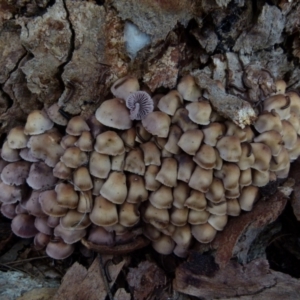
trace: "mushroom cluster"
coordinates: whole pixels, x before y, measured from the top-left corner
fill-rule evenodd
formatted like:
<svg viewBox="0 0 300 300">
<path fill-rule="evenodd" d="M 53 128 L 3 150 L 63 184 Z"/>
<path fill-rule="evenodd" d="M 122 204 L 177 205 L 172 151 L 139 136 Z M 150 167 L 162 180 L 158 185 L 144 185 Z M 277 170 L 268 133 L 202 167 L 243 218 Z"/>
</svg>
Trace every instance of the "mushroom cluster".
<svg viewBox="0 0 300 300">
<path fill-rule="evenodd" d="M 263 102 L 263 109 L 254 124 L 242 129 L 229 120 L 222 118 L 213 108 L 191 76 L 183 77 L 176 88 L 165 95 L 156 95 L 151 98 L 146 92 L 140 91 L 139 83 L 136 78 L 129 76 L 116 81 L 110 90 L 116 98 L 104 101 L 93 115 L 86 121 L 79 115 L 68 120 L 59 113 L 60 109 L 56 103 L 44 111 L 34 111 L 29 114 L 25 127 L 16 127 L 9 132 L 1 150 L 0 170 L 1 174 L 0 193 L 1 213 L 12 220 L 12 231 L 17 235 L 25 238 L 34 237 L 34 244 L 39 250 L 45 247 L 48 255 L 56 259 L 62 259 L 72 254 L 75 243 L 84 238 L 94 244 L 112 246 L 126 243 L 133 239 L 137 228 L 142 228 L 142 234 L 150 240 L 154 249 L 161 254 L 173 253 L 184 258 L 194 238 L 200 243 L 210 243 L 218 232 L 223 230 L 230 216 L 238 216 L 242 211 L 250 211 L 259 196 L 259 188 L 266 185 L 269 181 L 287 177 L 291 162 L 300 156 L 300 97 L 294 92 L 285 93 L 282 81 L 278 82 L 278 91 Z"/>
</svg>

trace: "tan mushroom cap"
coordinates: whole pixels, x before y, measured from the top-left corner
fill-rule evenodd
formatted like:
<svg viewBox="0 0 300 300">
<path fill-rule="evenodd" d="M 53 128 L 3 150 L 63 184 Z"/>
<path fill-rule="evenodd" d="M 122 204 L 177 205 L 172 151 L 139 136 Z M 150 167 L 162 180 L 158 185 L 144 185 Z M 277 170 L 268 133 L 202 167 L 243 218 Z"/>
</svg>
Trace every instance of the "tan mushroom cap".
<svg viewBox="0 0 300 300">
<path fill-rule="evenodd" d="M 182 96 L 184 100 L 191 101 L 197 101 L 198 99 L 201 95 L 201 91 L 199 87 L 197 85 L 192 75 L 187 75 L 183 77 L 182 77 L 178 85 L 177 84 L 177 89 Z"/>
<path fill-rule="evenodd" d="M 206 211 L 210 212 L 211 214 L 218 215 L 225 215 L 227 212 L 227 201 L 220 202 L 218 203 L 214 203 L 210 201 L 207 201 L 207 206 Z"/>
<path fill-rule="evenodd" d="M 188 183 L 190 187 L 201 192 L 205 193 L 208 191 L 209 187 L 212 182 L 213 178 L 213 173 L 212 169 L 204 169 L 198 166 L 197 165 Z"/>
<path fill-rule="evenodd" d="M 191 243 L 192 239 L 191 229 L 189 225 L 187 223 L 186 225 L 179 227 L 177 227 L 172 235 L 172 239 L 177 243 L 175 244 L 185 247 L 189 247 Z"/>
<path fill-rule="evenodd" d="M 184 208 L 184 204 L 190 193 L 190 189 L 187 183 L 182 181 L 178 181 L 177 186 L 173 188 L 173 206 L 179 209 L 183 209 Z"/>
<path fill-rule="evenodd" d="M 197 165 L 205 169 L 213 169 L 216 165 L 216 154 L 215 149 L 211 146 L 204 144 L 202 144 L 199 149 L 196 153 L 194 157 L 193 156 L 193 161 L 196 162 Z"/>
<path fill-rule="evenodd" d="M 295 145 L 292 149 L 288 149 L 289 157 L 290 155 L 290 160 L 293 161 L 297 159 L 300 154 L 300 138 L 298 135 L 297 140 L 297 141 Z"/>
<path fill-rule="evenodd" d="M 239 200 L 239 203 L 242 210 L 247 211 L 251 211 L 255 202 L 257 199 L 259 195 L 259 188 L 251 185 L 243 188 L 240 196 L 238 200 Z"/>
<path fill-rule="evenodd" d="M 119 210 L 119 223 L 123 226 L 127 227 L 131 227 L 137 224 L 140 220 L 140 213 L 136 204 L 129 203 L 125 201 L 120 207 Z"/>
<path fill-rule="evenodd" d="M 177 90 L 173 90 L 171 91 L 162 97 L 160 99 L 157 106 L 159 109 L 161 111 L 169 115 L 171 115 L 173 116 L 178 108 L 183 105 L 183 101 L 182 97 L 178 91 Z"/>
<path fill-rule="evenodd" d="M 233 135 L 239 138 L 241 142 L 243 142 L 247 140 L 247 132 L 243 129 L 238 126 L 234 123 L 230 121 L 225 121 L 226 128 L 226 132 L 225 135 L 228 136 L 233 136 Z"/>
<path fill-rule="evenodd" d="M 296 131 L 290 122 L 286 120 L 282 120 L 282 138 L 284 145 L 284 147 L 288 149 L 292 149 L 295 145 L 297 141 L 297 133 Z"/>
<path fill-rule="evenodd" d="M 225 200 L 224 199 L 225 189 L 223 185 L 222 180 L 219 179 L 214 177 L 212 182 L 208 190 L 205 194 L 206 199 L 207 199 L 214 203 L 218 203 Z"/>
<path fill-rule="evenodd" d="M 202 131 L 198 129 L 191 129 L 193 130 L 188 130 L 182 134 L 177 144 L 183 151 L 190 155 L 195 155 L 200 146 L 204 136 Z"/>
<path fill-rule="evenodd" d="M 89 220 L 89 215 L 85 213 L 81 213 L 75 210 L 69 210 L 66 215 L 60 218 L 60 225 L 64 228 L 66 229 L 77 230 L 75 231 L 80 230 L 87 228 L 91 223 L 90 218 Z"/>
<path fill-rule="evenodd" d="M 135 146 L 136 133 L 136 129 L 137 128 L 133 127 L 129 129 L 121 132 L 120 135 L 120 136 L 123 141 L 125 148 L 126 151 L 129 151 L 129 149 L 133 149 Z"/>
<path fill-rule="evenodd" d="M 142 120 L 142 124 L 147 131 L 153 135 L 164 138 L 168 137 L 170 124 L 171 124 L 171 120 L 169 116 L 165 113 L 160 111 L 155 111 L 150 113 Z"/>
<path fill-rule="evenodd" d="M 124 173 L 114 171 L 110 173 L 108 178 L 103 185 L 100 191 L 100 193 L 103 197 L 116 204 L 122 204 L 125 200 L 127 196 L 127 192 L 128 192 L 126 184 L 126 177 Z"/>
<path fill-rule="evenodd" d="M 270 162 L 270 171 L 277 171 L 285 169 L 290 163 L 290 159 L 288 151 L 286 148 L 282 148 L 281 152 L 276 157 L 272 157 L 271 161 Z"/>
<path fill-rule="evenodd" d="M 67 244 L 59 238 L 55 239 L 57 240 L 49 240 L 51 241 L 47 244 L 46 251 L 47 255 L 52 258 L 57 259 L 64 259 L 68 257 L 74 252 L 75 246 L 72 244 Z"/>
<path fill-rule="evenodd" d="M 110 158 L 108 155 L 97 153 L 99 152 L 93 151 L 91 154 L 89 161 L 89 170 L 91 175 L 98 178 L 107 178 L 109 173 L 111 169 L 111 163 Z"/>
<path fill-rule="evenodd" d="M 28 146 L 30 150 L 31 155 L 39 159 L 44 161 L 49 167 L 54 167 L 60 159 L 64 152 L 64 150 L 59 143 L 61 139 L 61 135 L 57 130 L 53 130 L 43 134 L 34 136 L 31 137 L 28 142 Z"/>
<path fill-rule="evenodd" d="M 2 171 L 1 175 L 1 179 L 5 184 L 10 185 L 14 185 L 18 186 L 24 183 L 25 183 L 26 179 L 28 176 L 31 164 L 29 162 L 23 161 L 18 161 L 16 162 L 10 163 L 5 166 Z"/>
<path fill-rule="evenodd" d="M 226 225 L 228 220 L 228 216 L 226 215 L 219 216 L 217 215 L 210 215 L 207 222 L 218 231 L 222 231 Z"/>
<path fill-rule="evenodd" d="M 280 117 L 278 113 L 274 110 L 270 111 L 272 112 L 265 111 L 259 115 L 255 123 L 254 124 L 255 129 L 260 133 L 262 133 L 266 131 L 274 130 L 280 133 L 281 133 L 282 129 L 282 125 Z"/>
<path fill-rule="evenodd" d="M 164 185 L 169 187 L 173 187 L 177 186 L 177 160 L 174 158 L 164 158 L 163 161 L 162 165 L 159 172 L 158 172 L 155 179 Z"/>
<path fill-rule="evenodd" d="M 107 131 L 102 133 L 97 136 L 95 145 L 94 147 L 97 152 L 103 154 L 110 155 L 114 156 L 123 154 L 125 151 L 123 140 L 119 137 L 117 133 L 113 131 Z"/>
<path fill-rule="evenodd" d="M 82 151 L 89 152 L 93 150 L 93 137 L 90 131 L 83 131 L 81 135 L 77 141 L 75 142 L 75 146 L 79 148 Z"/>
<path fill-rule="evenodd" d="M 142 150 L 140 148 L 136 148 L 132 150 L 128 152 L 128 153 L 126 156 L 124 168 L 124 170 L 132 173 L 140 175 L 144 175 L 145 171 L 145 165 L 144 161 L 143 154 Z"/>
<path fill-rule="evenodd" d="M 242 153 L 241 144 L 239 138 L 234 136 L 224 136 L 217 141 L 216 147 L 219 152 L 221 158 L 226 161 L 231 162 L 238 162 L 240 158 Z"/>
<path fill-rule="evenodd" d="M 158 189 L 150 194 L 149 200 L 151 204 L 155 207 L 159 209 L 167 209 L 171 208 L 173 200 L 172 189 L 169 187 L 162 185 L 158 188 Z"/>
<path fill-rule="evenodd" d="M 116 171 L 120 171 L 121 173 L 124 169 L 125 161 L 126 152 L 124 152 L 124 153 L 120 155 L 114 156 L 111 157 L 111 170 Z"/>
<path fill-rule="evenodd" d="M 191 190 L 190 196 L 187 198 L 184 204 L 184 206 L 197 211 L 201 211 L 205 210 L 207 205 L 207 201 L 205 197 L 204 193 L 201 192 L 196 190 Z"/>
<path fill-rule="evenodd" d="M 87 168 L 85 167 L 81 167 L 77 169 L 76 169 L 73 174 L 73 182 L 75 190 L 82 191 L 87 191 L 93 188 L 93 185 L 91 177 L 89 172 Z"/>
<path fill-rule="evenodd" d="M 296 113 L 295 112 L 291 112 L 290 116 L 287 120 L 293 127 L 299 135 L 300 131 L 300 120 Z"/>
<path fill-rule="evenodd" d="M 158 173 L 160 169 L 158 166 L 154 165 L 149 165 L 146 170 L 144 177 L 145 181 L 145 186 L 147 190 L 152 191 L 156 191 L 161 185 L 161 183 L 155 179 L 157 174 Z"/>
<path fill-rule="evenodd" d="M 63 136 L 60 142 L 61 147 L 66 150 L 66 149 L 70 147 L 74 147 L 79 137 L 77 136 L 70 135 L 66 135 L 64 136 Z"/>
<path fill-rule="evenodd" d="M 88 125 L 82 116 L 75 116 L 69 120 L 66 130 L 66 133 L 70 135 L 76 136 L 80 136 L 84 131 L 90 131 L 90 129 Z"/>
<path fill-rule="evenodd" d="M 296 113 L 297 116 L 300 117 L 300 99 L 299 95 L 295 92 L 288 92 L 287 95 L 290 99 L 290 112 L 292 112 Z"/>
<path fill-rule="evenodd" d="M 77 147 L 70 147 L 65 150 L 64 154 L 60 157 L 60 161 L 64 163 L 67 167 L 72 168 L 77 168 L 88 163 L 88 158 L 87 153 L 82 151 Z"/>
<path fill-rule="evenodd" d="M 145 143 L 151 139 L 152 135 L 151 133 L 147 131 L 141 122 L 137 122 L 136 127 L 135 125 L 136 135 L 135 141 L 139 143 Z M 157 139 L 159 138 L 157 137 L 156 137 Z"/>
<path fill-rule="evenodd" d="M 191 156 L 185 154 L 181 154 L 175 157 L 176 158 L 178 162 L 178 166 L 177 179 L 188 183 L 191 177 L 196 165 L 193 160 Z"/>
<path fill-rule="evenodd" d="M 251 167 L 258 170 L 263 171 L 265 171 L 269 169 L 269 167 L 272 155 L 270 147 L 262 143 L 251 143 L 252 151 L 255 158 L 255 160 L 252 166 Z"/>
<path fill-rule="evenodd" d="M 226 128 L 224 124 L 223 123 L 213 122 L 203 128 L 202 130 L 204 135 L 204 140 L 203 140 L 205 144 L 209 145 L 214 147 L 219 139 L 219 138 L 225 134 Z"/>
<path fill-rule="evenodd" d="M 198 125 L 192 121 L 189 117 L 189 113 L 187 109 L 185 108 L 179 108 L 175 113 L 172 118 L 172 124 L 176 124 L 177 125 L 181 128 L 183 132 L 188 131 L 186 130 L 198 129 Z"/>
<path fill-rule="evenodd" d="M 173 206 L 170 212 L 170 222 L 175 226 L 184 226 L 187 222 L 189 210 L 190 209 L 186 208 L 179 209 Z"/>
<path fill-rule="evenodd" d="M 24 148 L 20 150 L 19 154 L 22 159 L 29 162 L 37 162 L 40 160 L 36 158 L 35 158 L 30 151 L 30 149 L 28 148 Z"/>
<path fill-rule="evenodd" d="M 48 116 L 54 123 L 59 125 L 66 126 L 68 122 L 68 121 L 59 111 L 61 107 L 57 104 L 59 103 L 55 103 L 46 109 L 46 111 Z"/>
<path fill-rule="evenodd" d="M 77 207 L 77 211 L 84 214 L 90 213 L 92 211 L 93 203 L 92 190 L 88 190 L 90 191 L 80 192 L 79 197 L 78 205 Z M 97 197 L 99 194 L 98 192 Z M 95 187 L 95 184 L 94 185 Z"/>
<path fill-rule="evenodd" d="M 285 92 L 287 85 L 285 81 L 283 80 L 276 80 L 275 82 L 276 90 L 276 94 L 285 94 Z"/>
<path fill-rule="evenodd" d="M 238 198 L 240 195 L 240 186 L 238 185 L 237 184 L 236 188 L 229 190 L 225 190 L 225 196 L 227 200 L 229 199 Z M 250 181 L 249 186 L 251 183 Z"/>
<path fill-rule="evenodd" d="M 116 81 L 114 83 L 111 87 L 111 91 L 114 96 L 118 98 L 125 99 L 132 93 L 137 91 L 141 89 L 140 88 L 139 83 L 137 78 L 133 76 L 127 76 L 120 78 Z"/>
<path fill-rule="evenodd" d="M 46 215 L 54 217 L 61 217 L 65 215 L 67 213 L 68 209 L 60 206 L 57 201 L 57 195 L 55 191 L 56 190 L 48 190 L 41 192 L 39 195 L 39 202 L 41 206 L 42 210 Z"/>
<path fill-rule="evenodd" d="M 24 133 L 24 128 L 20 126 L 19 126 L 11 129 L 7 137 L 8 146 L 12 149 L 19 149 L 26 148 L 28 140 L 28 135 L 27 137 Z"/>
<path fill-rule="evenodd" d="M 68 180 L 72 178 L 72 169 L 68 167 L 62 162 L 58 162 L 55 166 L 53 170 L 53 175 L 59 179 Z"/>
<path fill-rule="evenodd" d="M 172 236 L 172 235 L 175 231 L 176 230 L 176 226 L 175 226 L 171 223 L 170 222 L 167 226 L 167 227 L 160 229 L 161 233 L 168 236 Z"/>
<path fill-rule="evenodd" d="M 172 253 L 174 248 L 175 248 L 175 243 L 171 237 L 166 235 L 162 234 L 158 239 L 152 242 L 152 246 L 156 252 L 157 252 L 164 255 L 168 255 Z"/>
<path fill-rule="evenodd" d="M 223 182 L 224 187 L 226 190 L 230 190 L 234 189 L 239 185 L 240 171 L 239 167 L 236 164 L 232 163 L 224 163 L 221 169 L 222 170 L 216 170 L 214 173 L 215 177 L 216 177 L 222 180 Z"/>
<path fill-rule="evenodd" d="M 67 207 L 65 208 L 73 209 L 77 208 L 79 198 L 77 193 L 74 188 L 73 185 L 66 183 L 60 183 L 55 186 L 56 197 L 57 203 L 62 207 Z"/>
<path fill-rule="evenodd" d="M 105 179 L 101 179 L 93 177 L 92 179 L 93 183 L 92 195 L 96 196 L 100 195 L 100 191 L 105 181 Z"/>
<path fill-rule="evenodd" d="M 10 148 L 7 141 L 6 140 L 3 144 L 1 151 L 1 158 L 4 160 L 8 162 L 15 162 L 20 160 L 19 151 L 18 149 L 14 149 Z"/>
<path fill-rule="evenodd" d="M 228 199 L 227 202 L 227 215 L 230 216 L 239 216 L 241 212 L 241 208 L 240 207 L 239 202 L 238 200 L 234 198 L 235 199 Z"/>
<path fill-rule="evenodd" d="M 207 101 L 201 101 L 201 100 L 197 102 L 189 103 L 190 104 L 186 105 L 186 109 L 187 109 L 189 113 L 188 115 L 189 117 L 194 123 L 202 125 L 208 125 L 210 122 L 210 117 L 212 110 L 212 108 L 209 102 Z"/>
<path fill-rule="evenodd" d="M 242 170 L 240 174 L 239 183 L 241 187 L 246 186 L 247 186 L 251 185 L 252 181 L 252 175 L 251 168 L 249 168 L 245 170 Z"/>
<path fill-rule="evenodd" d="M 189 212 L 188 219 L 188 223 L 192 225 L 196 225 L 203 224 L 207 223 L 208 217 L 209 219 L 210 214 L 209 212 L 205 210 L 201 211 L 197 211 L 197 210 L 190 209 Z"/>
<path fill-rule="evenodd" d="M 254 169 L 252 169 L 252 185 L 255 186 L 261 187 L 264 186 L 269 183 L 270 179 L 269 174 L 270 176 L 270 174 L 269 170 L 265 171 L 261 171 Z"/>
<path fill-rule="evenodd" d="M 201 243 L 209 243 L 215 238 L 217 231 L 217 230 L 208 223 L 204 223 L 206 224 L 195 225 L 191 227 L 191 232 L 195 239 Z"/>
<path fill-rule="evenodd" d="M 126 101 L 118 98 L 114 98 L 114 99 L 107 100 L 102 103 L 98 109 L 97 109 L 95 114 L 98 121 L 106 126 L 118 129 L 124 130 L 128 129 L 132 127 L 132 121 L 130 118 L 130 113 L 126 106 L 125 102 Z"/>
<path fill-rule="evenodd" d="M 143 232 L 143 235 L 147 237 L 149 240 L 154 241 L 158 239 L 160 237 L 161 233 L 161 232 L 152 225 L 148 223 L 149 224 L 145 223 L 142 228 Z"/>
<path fill-rule="evenodd" d="M 95 198 L 93 209 L 89 216 L 91 221 L 96 225 L 101 226 L 111 226 L 118 223 L 118 214 L 116 205 L 108 200 L 101 196 L 99 196 Z"/>
<path fill-rule="evenodd" d="M 128 192 L 126 202 L 136 204 L 140 203 L 147 200 L 148 198 L 148 192 L 146 189 L 143 177 L 133 174 L 129 174 L 131 175 L 127 176 Z"/>
<path fill-rule="evenodd" d="M 249 168 L 254 164 L 255 158 L 253 153 L 252 152 L 252 148 L 250 143 L 246 142 L 241 144 L 242 153 L 240 158 L 237 164 L 240 169 L 241 170 L 245 170 Z"/>
<path fill-rule="evenodd" d="M 29 135 L 35 135 L 43 133 L 52 128 L 54 124 L 49 118 L 45 112 L 43 111 L 38 110 L 34 110 L 28 115 L 24 130 L 24 134 Z"/>
<path fill-rule="evenodd" d="M 140 145 L 140 147 L 143 151 L 143 154 L 145 166 L 152 165 L 150 164 L 159 166 L 161 165 L 161 161 L 160 156 L 161 153 L 159 149 L 154 142 L 150 141 Z"/>
<path fill-rule="evenodd" d="M 182 134 L 182 131 L 179 126 L 175 125 L 171 125 L 169 132 L 168 139 L 167 143 L 165 144 L 164 149 L 173 154 L 179 154 L 181 151 L 180 147 L 178 146 L 178 142 Z"/>
<path fill-rule="evenodd" d="M 264 106 L 264 110 L 271 111 L 274 109 L 279 115 L 281 119 L 285 119 L 289 118 L 290 114 L 290 101 L 291 101 L 289 96 L 281 95 L 283 94 L 277 94 L 279 95 L 274 95 L 268 98 L 263 102 Z"/>
<path fill-rule="evenodd" d="M 168 209 L 159 209 L 155 207 L 149 203 L 146 208 L 142 216 L 144 221 L 149 223 L 153 225 L 156 228 L 160 230 L 161 230 L 167 227 L 169 223 L 169 214 Z"/>
</svg>

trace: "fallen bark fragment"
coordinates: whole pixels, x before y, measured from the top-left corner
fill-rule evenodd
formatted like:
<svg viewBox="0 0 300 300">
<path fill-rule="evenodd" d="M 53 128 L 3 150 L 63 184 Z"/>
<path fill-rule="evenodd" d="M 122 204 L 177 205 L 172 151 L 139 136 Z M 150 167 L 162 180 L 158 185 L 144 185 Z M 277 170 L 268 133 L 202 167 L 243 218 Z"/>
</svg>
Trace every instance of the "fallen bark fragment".
<svg viewBox="0 0 300 300">
<path fill-rule="evenodd" d="M 203 89 L 207 90 L 209 97 L 210 102 L 213 106 L 220 114 L 229 119 L 242 128 L 243 128 L 247 125 L 251 125 L 255 120 L 257 116 L 255 112 L 250 103 L 239 98 L 233 95 L 228 94 L 217 85 L 216 82 L 205 75 L 200 70 L 196 70 L 190 74 L 194 76 L 196 83 Z"/>
<path fill-rule="evenodd" d="M 106 290 L 104 281 L 101 273 L 99 260 L 97 257 L 87 271 L 83 266 L 76 263 L 70 268 L 64 277 L 61 285 L 53 299 L 53 300 L 70 299 L 81 299 L 98 300 L 105 299 L 107 295 L 107 290 Z M 111 280 L 110 288 L 114 283 L 123 267 L 126 262 L 124 258 L 121 262 L 115 265 L 111 263 L 107 269 Z M 104 264 L 113 257 L 107 255 L 103 256 L 103 260 Z"/>
<path fill-rule="evenodd" d="M 137 268 L 129 268 L 129 272 L 127 276 L 127 280 L 130 287 L 133 289 L 134 299 L 147 299 L 152 292 L 157 288 L 166 284 L 166 277 L 163 271 L 157 265 L 152 262 L 144 261 L 139 264 Z"/>
<path fill-rule="evenodd" d="M 200 299 L 218 299 L 232 297 L 248 296 L 252 298 L 241 298 L 244 299 L 296 299 L 300 291 L 300 281 L 284 274 L 270 270 L 267 261 L 262 259 L 255 260 L 244 266 L 240 265 L 236 262 L 232 261 L 223 269 L 219 269 L 215 262 L 208 256 L 203 255 L 194 252 L 190 257 L 188 262 L 183 263 L 177 269 L 175 278 L 173 282 L 175 290 L 187 294 L 202 298 Z M 290 285 L 290 287 L 283 291 L 285 284 Z M 274 298 L 270 295 L 277 295 Z"/>
</svg>

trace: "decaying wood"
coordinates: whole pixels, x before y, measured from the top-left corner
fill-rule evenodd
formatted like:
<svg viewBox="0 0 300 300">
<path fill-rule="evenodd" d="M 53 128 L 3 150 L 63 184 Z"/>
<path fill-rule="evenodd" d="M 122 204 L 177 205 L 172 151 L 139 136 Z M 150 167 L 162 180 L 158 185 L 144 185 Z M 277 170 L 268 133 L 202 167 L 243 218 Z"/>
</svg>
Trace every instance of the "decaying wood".
<svg viewBox="0 0 300 300">
<path fill-rule="evenodd" d="M 232 260 L 225 269 L 220 269 L 210 256 L 204 256 L 197 253 L 193 253 L 188 261 L 182 264 L 176 271 L 176 276 L 173 283 L 175 290 L 204 299 L 222 299 L 227 298 L 235 299 L 235 297 L 246 297 L 244 299 L 263 299 L 264 295 L 268 299 L 291 299 L 299 297 L 300 289 L 300 284 L 299 280 L 278 272 L 271 271 L 267 261 L 262 259 L 254 260 L 248 264 L 243 266 Z M 282 286 L 289 285 L 286 289 Z"/>
</svg>

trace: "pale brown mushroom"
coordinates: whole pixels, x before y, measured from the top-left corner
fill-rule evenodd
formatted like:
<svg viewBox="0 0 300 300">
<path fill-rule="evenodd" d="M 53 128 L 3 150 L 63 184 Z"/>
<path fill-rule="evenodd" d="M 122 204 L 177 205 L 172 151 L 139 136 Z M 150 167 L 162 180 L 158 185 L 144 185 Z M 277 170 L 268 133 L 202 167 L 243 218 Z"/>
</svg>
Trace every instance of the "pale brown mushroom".
<svg viewBox="0 0 300 300">
<path fill-rule="evenodd" d="M 190 191 L 190 189 L 187 183 L 182 181 L 178 181 L 177 186 L 173 188 L 173 206 L 179 209 L 183 209 L 184 208 L 184 204 L 189 195 Z"/>
<path fill-rule="evenodd" d="M 66 133 L 73 136 L 79 136 L 85 131 L 90 131 L 90 129 L 88 125 L 82 116 L 76 116 L 70 119 L 66 128 Z"/>
<path fill-rule="evenodd" d="M 18 126 L 11 129 L 7 137 L 7 141 L 8 145 L 11 149 L 19 149 L 26 148 L 28 140 L 28 135 L 27 137 L 24 133 L 24 128 L 20 126 Z"/>
<path fill-rule="evenodd" d="M 112 131 L 107 131 L 98 135 L 96 139 L 96 142 L 94 147 L 97 152 L 101 154 L 111 155 L 113 156 L 123 154 L 125 151 L 124 143 L 123 143 L 122 139 L 118 136 L 116 132 Z"/>
<path fill-rule="evenodd" d="M 119 98 L 126 99 L 130 94 L 139 90 L 140 88 L 139 83 L 136 77 L 130 76 L 126 76 L 121 78 L 120 78 L 116 81 L 114 83 L 111 87 L 111 91 L 114 96 Z"/>
<path fill-rule="evenodd" d="M 172 189 L 169 187 L 162 185 L 158 188 L 158 189 L 150 194 L 149 200 L 151 204 L 155 207 L 159 209 L 167 209 L 171 208 L 173 200 Z"/>
<path fill-rule="evenodd" d="M 136 148 L 132 150 L 128 152 L 128 153 L 126 156 L 124 168 L 124 170 L 132 173 L 140 175 L 144 175 L 145 171 L 145 166 L 142 149 Z"/>
<path fill-rule="evenodd" d="M 157 174 L 155 179 L 164 185 L 170 187 L 175 187 L 177 184 L 177 160 L 174 158 L 164 158 L 163 161 L 162 165 L 159 172 Z"/>
<path fill-rule="evenodd" d="M 77 169 L 76 169 L 73 174 L 73 182 L 75 190 L 82 191 L 87 191 L 93 188 L 93 185 L 91 177 L 89 172 L 87 168 L 85 167 L 81 167 Z"/>
<path fill-rule="evenodd" d="M 212 110 L 212 108 L 209 102 L 207 101 L 200 100 L 200 101 L 189 103 L 189 104 L 185 106 L 189 113 L 188 115 L 189 117 L 194 123 L 202 125 L 208 125 L 210 122 L 210 117 Z"/>
<path fill-rule="evenodd" d="M 204 223 L 206 224 L 194 225 L 191 228 L 192 235 L 196 238 L 195 239 L 201 243 L 209 243 L 215 238 L 217 231 L 216 229 L 209 224 L 208 223 Z"/>
<path fill-rule="evenodd" d="M 207 192 L 209 187 L 212 182 L 213 178 L 213 173 L 212 169 L 204 169 L 198 166 L 197 165 L 188 183 L 190 187 L 201 192 L 205 193 Z"/>
<path fill-rule="evenodd" d="M 169 133 L 169 129 L 171 122 L 171 120 L 169 116 L 163 112 L 157 111 L 155 111 L 150 113 L 142 120 L 142 124 L 147 131 L 153 135 L 160 137 L 165 138 L 167 137 Z"/>
<path fill-rule="evenodd" d="M 178 91 L 177 90 L 173 90 L 171 91 L 162 97 L 160 99 L 157 106 L 159 109 L 161 111 L 169 115 L 174 115 L 174 114 L 179 107 L 183 105 L 183 101 L 182 97 Z"/>
<path fill-rule="evenodd" d="M 79 198 L 77 193 L 74 188 L 73 185 L 66 183 L 60 183 L 55 186 L 56 197 L 57 203 L 62 207 L 67 207 L 65 208 L 73 209 L 77 208 Z"/>
<path fill-rule="evenodd" d="M 198 87 L 192 75 L 187 75 L 183 77 L 182 77 L 178 85 L 177 84 L 177 89 L 182 96 L 184 100 L 191 101 L 197 101 L 201 94 L 200 88 Z"/>
<path fill-rule="evenodd" d="M 103 178 L 103 179 L 107 178 L 109 173 L 111 169 L 111 163 L 110 158 L 108 155 L 97 153 L 99 152 L 93 151 L 91 154 L 89 161 L 89 170 L 91 175 L 98 178 Z"/>
<path fill-rule="evenodd" d="M 179 140 L 177 143 L 178 146 L 185 152 L 190 155 L 195 155 L 200 146 L 203 139 L 203 133 L 201 130 L 197 129 L 192 129 L 194 130 L 188 130 L 181 135 Z"/>
<path fill-rule="evenodd" d="M 34 135 L 41 134 L 52 128 L 54 124 L 49 118 L 45 112 L 43 111 L 38 110 L 34 110 L 32 111 L 31 111 L 27 118 L 27 119 L 24 130 L 24 134 L 27 135 Z"/>
</svg>

